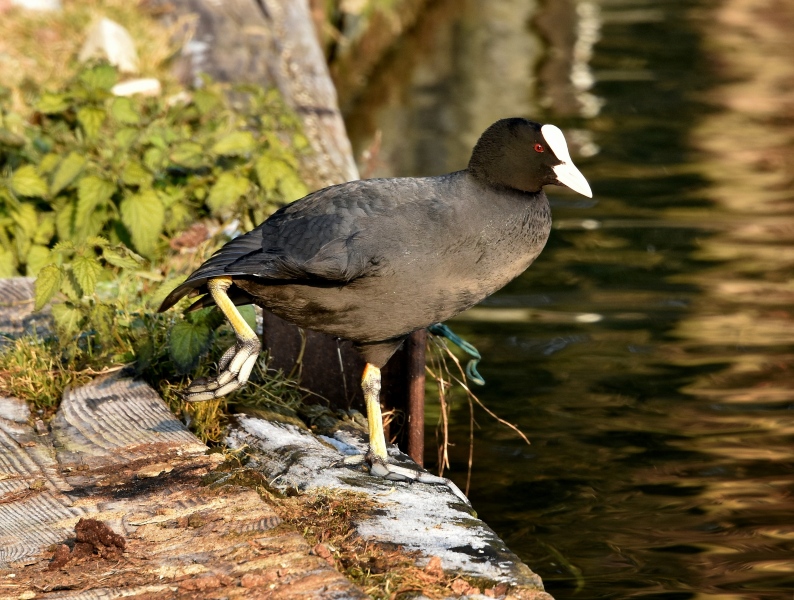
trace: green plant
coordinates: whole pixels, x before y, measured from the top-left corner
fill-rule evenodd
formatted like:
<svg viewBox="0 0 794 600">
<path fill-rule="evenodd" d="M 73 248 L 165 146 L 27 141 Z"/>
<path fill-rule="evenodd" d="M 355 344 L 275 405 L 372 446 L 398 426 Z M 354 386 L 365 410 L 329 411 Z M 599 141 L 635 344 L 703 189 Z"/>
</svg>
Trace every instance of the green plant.
<svg viewBox="0 0 794 600">
<path fill-rule="evenodd" d="M 295 116 L 284 107 L 277 93 L 252 86 L 225 88 L 206 80 L 202 89 L 170 99 L 115 98 L 110 91 L 117 78 L 113 68 L 98 64 L 79 73 L 63 91 L 41 93 L 32 122 L 4 108 L 0 93 L 0 276 L 36 275 L 35 309 L 51 302 L 56 335 L 46 339 L 26 338 L 13 340 L 0 350 L 0 391 L 24 398 L 49 414 L 56 408 L 65 385 L 83 383 L 96 373 L 125 366 L 157 387 L 176 412 L 190 412 L 195 431 L 206 441 L 219 438 L 223 401 L 187 407 L 174 391 L 184 385 L 187 372 L 203 375 L 208 365 L 195 369 L 202 355 L 215 360 L 234 339 L 217 310 L 207 309 L 183 316 L 173 311 L 163 316 L 154 312 L 164 296 L 184 279 L 185 274 L 225 240 L 224 229 L 249 230 L 283 203 L 306 194 L 300 177 L 297 156 L 307 147 Z M 258 370 L 253 387 L 292 395 L 301 394 L 293 381 Z M 186 254 L 178 252 L 172 241 L 182 229 L 196 222 L 206 223 Z"/>
<path fill-rule="evenodd" d="M 116 97 L 110 92 L 117 79 L 115 70 L 107 65 L 97 65 L 80 72 L 66 88 L 57 92 L 43 92 L 35 102 L 36 114 L 32 123 L 3 108 L 0 96 L 0 276 L 19 274 L 35 275 L 53 259 L 52 250 L 58 241 L 79 245 L 100 235 L 113 244 L 121 243 L 156 262 L 168 255 L 168 239 L 191 223 L 208 216 L 219 222 L 236 222 L 241 230 L 251 229 L 281 204 L 306 194 L 306 189 L 299 177 L 297 155 L 307 147 L 296 117 L 284 107 L 277 92 L 253 86 L 236 86 L 226 95 L 222 87 L 207 80 L 201 89 L 166 99 Z"/>
</svg>

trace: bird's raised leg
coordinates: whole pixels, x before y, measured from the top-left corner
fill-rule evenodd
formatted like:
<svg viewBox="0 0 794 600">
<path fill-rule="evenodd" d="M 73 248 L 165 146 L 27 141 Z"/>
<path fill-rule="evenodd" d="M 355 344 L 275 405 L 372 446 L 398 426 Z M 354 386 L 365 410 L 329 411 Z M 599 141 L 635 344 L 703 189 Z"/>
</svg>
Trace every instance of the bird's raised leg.
<svg viewBox="0 0 794 600">
<path fill-rule="evenodd" d="M 232 284 L 232 277 L 217 277 L 209 280 L 207 284 L 209 291 L 218 307 L 222 312 L 234 330 L 237 340 L 236 344 L 228 349 L 219 361 L 219 374 L 213 379 L 208 381 L 201 379 L 194 381 L 185 391 L 185 399 L 192 402 L 205 401 L 221 397 L 242 387 L 247 381 L 259 356 L 261 344 L 257 336 L 242 316 L 226 292 Z"/>
</svg>

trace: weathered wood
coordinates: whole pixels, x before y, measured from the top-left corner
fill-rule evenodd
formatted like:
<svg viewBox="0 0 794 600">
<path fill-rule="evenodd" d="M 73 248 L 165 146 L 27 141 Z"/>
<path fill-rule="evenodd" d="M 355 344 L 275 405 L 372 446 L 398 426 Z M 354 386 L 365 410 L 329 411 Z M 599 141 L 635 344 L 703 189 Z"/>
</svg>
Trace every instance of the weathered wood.
<svg viewBox="0 0 794 600">
<path fill-rule="evenodd" d="M 333 60 L 330 68 L 332 77 L 339 91 L 339 103 L 344 114 L 348 114 L 352 105 L 370 80 L 373 73 L 384 58 L 394 47 L 397 41 L 415 25 L 428 0 L 397 0 L 386 3 L 373 1 L 368 2 L 342 3 L 339 20 L 340 31 L 332 50 Z"/>
<path fill-rule="evenodd" d="M 333 437 L 317 436 L 289 424 L 280 424 L 251 417 L 239 415 L 225 442 L 233 448 L 245 448 L 253 456 L 249 467 L 259 470 L 274 487 L 285 492 L 296 490 L 303 492 L 324 488 L 365 492 L 376 505 L 368 517 L 356 524 L 357 533 L 365 540 L 399 545 L 410 550 L 417 550 L 428 559 L 432 556 L 439 557 L 444 569 L 482 579 L 511 586 L 511 596 L 551 600 L 550 596 L 544 593 L 540 578 L 518 559 L 486 524 L 476 518 L 471 507 L 464 503 L 442 479 L 429 476 L 435 483 L 397 483 L 374 477 L 339 463 L 345 456 L 364 452 L 367 444 L 363 433 L 344 428 L 337 430 Z M 407 466 L 411 465 L 409 458 L 393 446 L 388 449 L 391 459 Z"/>
<path fill-rule="evenodd" d="M 51 327 L 51 314 L 49 306 L 40 311 L 34 313 L 34 278 L 19 277 L 17 278 L 0 279 L 0 333 L 10 336 L 18 336 L 28 333 L 36 333 L 41 336 L 46 335 Z M 0 346 L 5 343 L 6 338 L 0 335 Z"/>
<path fill-rule="evenodd" d="M 158 0 L 155 4 L 168 9 L 165 19 L 173 25 L 178 21 L 185 24 L 185 43 L 176 63 L 177 73 L 186 84 L 195 84 L 200 73 L 207 73 L 217 80 L 233 82 L 250 82 L 279 89 L 288 104 L 300 115 L 304 130 L 314 151 L 312 156 L 305 157 L 305 172 L 312 186 L 317 188 L 358 178 L 358 173 L 337 102 L 337 95 L 316 36 L 306 0 L 228 0 L 221 2 L 206 0 Z"/>
<path fill-rule="evenodd" d="M 95 380 L 89 385 L 73 390 L 66 390 L 60 407 L 51 425 L 59 462 L 62 468 L 70 470 L 88 467 L 95 469 L 105 466 L 144 460 L 149 462 L 169 460 L 173 456 L 180 457 L 205 454 L 207 448 L 177 420 L 155 391 L 143 381 L 135 381 L 113 375 Z"/>
<path fill-rule="evenodd" d="M 206 455 L 207 448 L 176 420 L 152 388 L 141 382 L 114 375 L 67 393 L 53 425 L 53 435 L 37 435 L 26 422 L 28 414 L 19 400 L 0 398 L 0 597 L 17 597 L 34 589 L 39 597 L 87 600 L 126 597 L 159 598 L 200 598 L 209 593 L 230 598 L 260 598 L 265 584 L 268 597 L 344 598 L 363 599 L 368 596 L 315 555 L 297 530 L 277 528 L 282 519 L 251 489 L 220 484 L 220 490 L 207 486 L 203 478 L 222 460 L 221 454 Z M 53 547 L 74 540 L 75 523 L 85 516 L 104 522 L 126 541 L 124 552 L 110 559 L 94 556 L 48 571 Z"/>
<path fill-rule="evenodd" d="M 85 514 L 85 509 L 76 506 L 64 493 L 72 488 L 60 477 L 54 455 L 46 441 L 42 441 L 27 424 L 28 416 L 24 402 L 13 398 L 0 398 L 0 486 L 0 568 L 39 553 L 49 545 L 65 539 L 77 518 Z"/>
<path fill-rule="evenodd" d="M 406 370 L 409 384 L 407 414 L 407 430 L 406 453 L 420 466 L 424 466 L 425 392 L 425 375 L 426 371 L 425 352 L 427 341 L 427 330 L 421 330 L 416 332 L 409 338 L 406 352 L 409 362 Z"/>
</svg>

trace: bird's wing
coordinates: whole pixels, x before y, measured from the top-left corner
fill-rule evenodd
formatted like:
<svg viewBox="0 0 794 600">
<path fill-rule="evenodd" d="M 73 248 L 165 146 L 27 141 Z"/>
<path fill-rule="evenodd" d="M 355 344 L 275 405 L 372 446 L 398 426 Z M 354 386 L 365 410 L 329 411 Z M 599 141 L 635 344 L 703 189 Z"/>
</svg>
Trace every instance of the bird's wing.
<svg viewBox="0 0 794 600">
<path fill-rule="evenodd" d="M 217 252 L 166 298 L 159 310 L 165 310 L 177 302 L 180 298 L 194 290 L 205 292 L 205 284 L 209 279 L 224 276 L 243 276 L 282 281 L 305 281 L 310 284 L 344 284 L 372 272 L 381 260 L 369 250 L 372 245 L 360 243 L 366 232 L 371 217 L 377 217 L 392 210 L 400 200 L 400 193 L 384 193 L 384 189 L 399 185 L 400 180 L 380 180 L 379 185 L 373 185 L 377 180 L 351 182 L 323 189 L 279 210 L 257 228 L 232 240 Z"/>
</svg>

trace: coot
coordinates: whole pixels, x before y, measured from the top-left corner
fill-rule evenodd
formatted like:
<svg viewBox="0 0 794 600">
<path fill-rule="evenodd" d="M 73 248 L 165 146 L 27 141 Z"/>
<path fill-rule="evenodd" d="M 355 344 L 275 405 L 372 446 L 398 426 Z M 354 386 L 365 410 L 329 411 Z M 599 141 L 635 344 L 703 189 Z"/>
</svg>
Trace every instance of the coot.
<svg viewBox="0 0 794 600">
<path fill-rule="evenodd" d="M 521 118 L 498 120 L 485 131 L 476 144 L 467 169 L 436 177 L 358 180 L 321 189 L 277 211 L 257 228 L 228 242 L 165 299 L 159 310 L 166 310 L 187 294 L 206 294 L 192 308 L 216 304 L 230 322 L 238 342 L 224 354 L 219 364 L 220 374 L 210 382 L 196 381 L 185 391 L 188 401 L 201 401 L 220 397 L 246 384 L 261 348 L 258 338 L 234 306 L 255 303 L 295 325 L 351 340 L 367 362 L 362 380 L 368 415 L 372 472 L 389 475 L 379 399 L 380 370 L 411 332 L 448 319 L 476 304 L 521 274 L 537 257 L 547 241 L 551 226 L 550 208 L 542 186 L 549 184 L 564 185 L 591 198 L 590 185 L 572 163 L 562 131 L 554 125 L 544 125 Z"/>
</svg>

